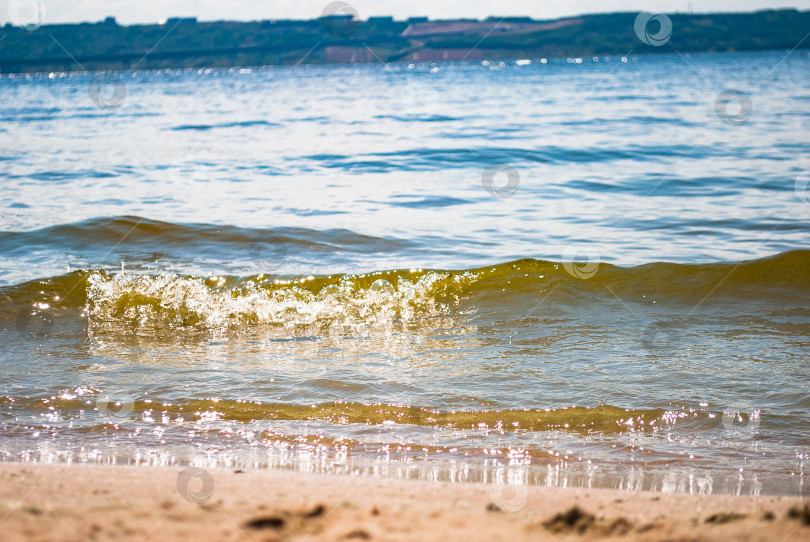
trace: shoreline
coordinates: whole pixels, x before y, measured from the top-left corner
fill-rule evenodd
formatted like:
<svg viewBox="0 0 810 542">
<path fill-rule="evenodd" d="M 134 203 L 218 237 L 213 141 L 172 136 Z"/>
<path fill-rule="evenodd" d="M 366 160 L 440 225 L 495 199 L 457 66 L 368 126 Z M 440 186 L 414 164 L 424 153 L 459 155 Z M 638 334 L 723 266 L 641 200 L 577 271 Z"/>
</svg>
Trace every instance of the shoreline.
<svg viewBox="0 0 810 542">
<path fill-rule="evenodd" d="M 726 538 L 736 540 L 801 540 L 810 538 L 810 510 L 800 497 L 665 494 L 604 489 L 509 486 L 419 481 L 279 471 L 239 471 L 189 468 L 11 463 L 0 463 L 0 520 L 4 540 L 262 540 L 554 540 L 587 540 L 609 538 L 620 540 L 706 540 Z"/>
<path fill-rule="evenodd" d="M 358 13 L 348 18 L 326 13 L 313 20 L 274 19 L 198 21 L 196 17 L 172 18 L 156 23 L 121 25 L 112 16 L 95 24 L 64 22 L 44 25 L 42 20 L 29 20 L 17 13 L 7 41 L 0 45 L 0 73 L 17 73 L 126 70 L 134 68 L 171 69 L 255 66 L 259 65 L 296 66 L 305 61 L 310 65 L 339 65 L 435 62 L 458 60 L 553 58 L 606 56 L 620 58 L 632 50 L 639 54 L 655 52 L 689 52 L 787 50 L 804 44 L 802 29 L 810 17 L 806 10 L 786 8 L 756 11 L 660 14 L 671 29 L 651 43 L 645 28 L 652 18 L 641 19 L 645 26 L 638 26 L 638 12 L 630 11 L 560 15 L 552 18 L 535 19 L 531 17 L 474 19 L 462 18 L 445 19 L 377 17 L 362 19 Z M 56 47 L 48 36 L 52 33 L 64 47 Z M 778 36 L 762 29 L 782 28 Z M 578 32 L 584 38 L 572 41 L 571 32 Z M 43 26 L 48 32 L 29 32 Z M 155 35 L 167 37 L 155 44 Z M 495 31 L 498 39 L 486 40 Z"/>
</svg>

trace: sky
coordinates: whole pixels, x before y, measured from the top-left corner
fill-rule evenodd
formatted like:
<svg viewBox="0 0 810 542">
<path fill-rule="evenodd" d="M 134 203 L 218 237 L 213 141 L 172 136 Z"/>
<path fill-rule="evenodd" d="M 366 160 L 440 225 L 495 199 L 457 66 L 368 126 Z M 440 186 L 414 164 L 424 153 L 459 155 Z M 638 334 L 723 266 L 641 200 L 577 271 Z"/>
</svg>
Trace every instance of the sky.
<svg viewBox="0 0 810 542">
<path fill-rule="evenodd" d="M 772 8 L 793 7 L 804 10 L 810 9 L 810 0 L 690 0 L 512 0 L 506 1 L 478 0 L 347 0 L 356 10 L 362 20 L 369 16 L 392 15 L 399 20 L 411 16 L 428 16 L 432 18 L 484 18 L 488 16 L 531 16 L 537 19 L 545 19 L 589 13 L 601 12 L 654 10 L 666 13 L 678 12 L 749 11 Z M 319 17 L 331 0 L 0 0 L 0 23 L 4 24 L 14 18 L 9 12 L 21 9 L 34 10 L 39 3 L 44 13 L 44 23 L 92 22 L 114 15 L 120 24 L 154 23 L 175 16 L 196 16 L 200 20 L 220 20 L 309 19 Z"/>
</svg>

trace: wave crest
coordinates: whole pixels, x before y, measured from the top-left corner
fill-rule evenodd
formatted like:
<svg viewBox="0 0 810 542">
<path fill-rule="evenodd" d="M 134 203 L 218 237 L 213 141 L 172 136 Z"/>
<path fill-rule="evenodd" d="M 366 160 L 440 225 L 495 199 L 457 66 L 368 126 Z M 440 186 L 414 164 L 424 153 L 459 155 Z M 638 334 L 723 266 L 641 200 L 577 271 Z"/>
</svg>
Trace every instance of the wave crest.
<svg viewBox="0 0 810 542">
<path fill-rule="evenodd" d="M 312 326 L 347 332 L 399 328 L 404 328 L 422 319 L 450 314 L 477 275 L 470 272 L 457 273 L 415 270 L 409 272 L 393 271 L 362 275 L 344 275 L 328 277 L 307 277 L 291 280 L 272 279 L 263 275 L 246 279 L 183 277 L 172 274 L 150 275 L 119 274 L 111 277 L 102 272 L 94 272 L 88 278 L 87 305 L 90 322 L 126 322 L 140 327 L 161 326 L 219 329 L 260 324 L 288 327 Z"/>
</svg>

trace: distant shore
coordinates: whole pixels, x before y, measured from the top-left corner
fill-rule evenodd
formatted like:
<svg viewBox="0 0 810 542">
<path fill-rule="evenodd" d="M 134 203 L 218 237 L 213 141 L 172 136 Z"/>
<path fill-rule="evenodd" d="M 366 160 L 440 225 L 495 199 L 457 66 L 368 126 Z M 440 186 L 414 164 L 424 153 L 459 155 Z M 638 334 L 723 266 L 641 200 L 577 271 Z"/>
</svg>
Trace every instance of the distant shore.
<svg viewBox="0 0 810 542">
<path fill-rule="evenodd" d="M 810 538 L 810 512 L 800 498 L 677 495 L 637 492 L 537 487 L 522 488 L 308 474 L 283 471 L 189 471 L 179 468 L 123 467 L 87 465 L 42 465 L 2 463 L 0 467 L 0 518 L 4 540 L 134 540 L 405 540 L 436 541 L 545 540 L 697 540 L 796 541 Z"/>
<path fill-rule="evenodd" d="M 430 21 L 423 17 L 400 21 L 389 17 L 356 18 L 346 17 L 325 17 L 309 20 L 223 21 L 205 22 L 190 18 L 170 19 L 160 24 L 123 26 L 111 17 L 97 23 L 52 24 L 34 19 L 19 20 L 0 28 L 0 73 L 153 69 L 279 65 L 413 62 L 462 60 L 621 56 L 657 53 L 676 53 L 781 50 L 810 47 L 810 40 L 805 39 L 810 26 L 810 11 L 786 9 L 743 13 L 686 13 L 656 14 L 635 12 L 595 14 L 544 21 L 521 17 L 491 17 L 485 20 L 458 20 Z"/>
</svg>

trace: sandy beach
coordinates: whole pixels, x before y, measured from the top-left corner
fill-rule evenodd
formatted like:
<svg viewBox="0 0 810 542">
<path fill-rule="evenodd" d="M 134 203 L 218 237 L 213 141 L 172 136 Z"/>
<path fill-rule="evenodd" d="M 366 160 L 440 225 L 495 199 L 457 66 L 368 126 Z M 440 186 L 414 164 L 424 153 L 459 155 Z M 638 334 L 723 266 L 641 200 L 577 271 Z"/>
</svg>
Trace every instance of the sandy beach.
<svg viewBox="0 0 810 542">
<path fill-rule="evenodd" d="M 238 471 L 75 465 L 40 465 L 7 463 L 0 465 L 0 519 L 3 540 L 49 540 L 72 541 L 101 540 L 422 540 L 592 540 L 608 538 L 619 540 L 708 540 L 793 541 L 810 539 L 810 512 L 799 498 L 669 495 L 643 492 L 529 487 L 527 491 L 481 485 L 381 479 L 271 471 L 242 472 Z"/>
</svg>

